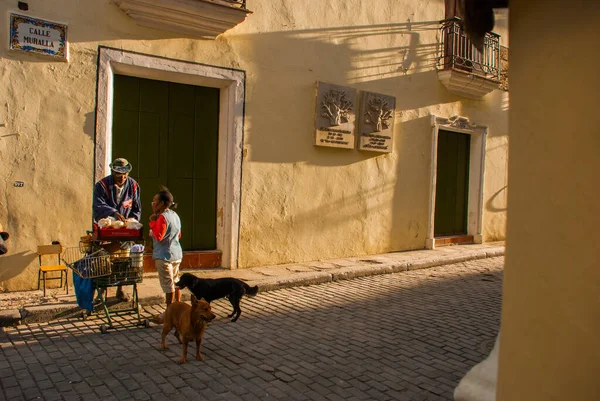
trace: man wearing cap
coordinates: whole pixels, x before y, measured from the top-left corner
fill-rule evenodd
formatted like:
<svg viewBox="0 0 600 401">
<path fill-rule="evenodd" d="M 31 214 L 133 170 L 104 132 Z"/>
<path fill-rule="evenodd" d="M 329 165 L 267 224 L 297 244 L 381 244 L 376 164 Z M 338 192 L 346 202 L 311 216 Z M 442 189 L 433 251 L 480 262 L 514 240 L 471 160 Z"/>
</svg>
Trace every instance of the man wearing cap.
<svg viewBox="0 0 600 401">
<path fill-rule="evenodd" d="M 110 165 L 111 171 L 111 175 L 103 178 L 95 184 L 93 206 L 93 217 L 95 221 L 111 216 L 119 220 L 124 221 L 128 218 L 134 218 L 139 221 L 141 216 L 140 189 L 138 183 L 128 175 L 132 168 L 131 164 L 125 158 L 118 158 Z"/>
<path fill-rule="evenodd" d="M 139 222 L 141 217 L 141 212 L 140 189 L 138 184 L 134 179 L 128 176 L 133 166 L 126 159 L 122 158 L 117 158 L 110 165 L 111 171 L 111 175 L 103 178 L 95 184 L 93 196 L 93 218 L 96 222 L 102 218 L 113 217 L 118 220 L 124 221 L 128 218 L 134 218 Z M 121 287 L 118 285 L 116 297 L 122 300 L 128 300 Z M 130 244 L 123 244 L 128 247 Z"/>
</svg>

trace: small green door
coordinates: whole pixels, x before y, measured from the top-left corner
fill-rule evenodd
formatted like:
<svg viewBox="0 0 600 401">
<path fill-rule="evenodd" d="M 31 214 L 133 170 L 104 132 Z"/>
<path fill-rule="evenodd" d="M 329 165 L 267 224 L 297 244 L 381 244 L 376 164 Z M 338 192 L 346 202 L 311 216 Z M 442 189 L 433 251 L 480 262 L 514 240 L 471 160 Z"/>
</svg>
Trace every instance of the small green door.
<svg viewBox="0 0 600 401">
<path fill-rule="evenodd" d="M 467 234 L 468 190 L 470 150 L 470 135 L 440 130 L 438 134 L 437 170 L 434 230 L 434 236 L 457 235 Z"/>
<path fill-rule="evenodd" d="M 124 157 L 134 165 L 131 175 L 140 185 L 142 197 L 142 222 L 146 227 L 151 213 L 151 199 L 161 185 L 167 186 L 173 194 L 178 206 L 176 210 L 182 221 L 182 246 L 184 250 L 216 250 L 217 149 L 218 143 L 219 89 L 171 83 L 119 75 L 114 76 L 114 95 L 112 152 L 113 158 Z"/>
</svg>

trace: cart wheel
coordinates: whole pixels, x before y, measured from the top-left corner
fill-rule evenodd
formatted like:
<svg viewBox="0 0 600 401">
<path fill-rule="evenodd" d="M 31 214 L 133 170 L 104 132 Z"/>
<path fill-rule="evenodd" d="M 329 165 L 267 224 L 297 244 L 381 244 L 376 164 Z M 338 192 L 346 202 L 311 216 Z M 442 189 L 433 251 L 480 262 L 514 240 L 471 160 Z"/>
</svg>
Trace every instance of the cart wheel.
<svg viewBox="0 0 600 401">
<path fill-rule="evenodd" d="M 143 325 L 145 328 L 149 328 L 150 326 L 150 321 L 147 319 L 146 319 L 143 321 Z"/>
<path fill-rule="evenodd" d="M 106 334 L 108 331 L 108 326 L 104 324 L 103 323 L 100 327 L 100 330 L 102 334 Z"/>
</svg>

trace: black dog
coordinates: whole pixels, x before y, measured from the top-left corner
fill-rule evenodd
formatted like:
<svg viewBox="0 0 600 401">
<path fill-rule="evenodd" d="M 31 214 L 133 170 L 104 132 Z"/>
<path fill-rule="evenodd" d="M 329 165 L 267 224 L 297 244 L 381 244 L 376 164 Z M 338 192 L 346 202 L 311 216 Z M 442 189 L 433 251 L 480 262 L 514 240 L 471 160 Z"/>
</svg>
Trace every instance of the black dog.
<svg viewBox="0 0 600 401">
<path fill-rule="evenodd" d="M 197 299 L 203 298 L 209 303 L 214 300 L 227 297 L 233 307 L 233 312 L 227 317 L 233 317 L 232 322 L 235 322 L 241 314 L 240 301 L 245 294 L 249 296 L 255 296 L 258 291 L 258 286 L 251 287 L 243 281 L 235 278 L 201 279 L 189 273 L 184 273 L 176 284 L 181 289 L 188 288 Z"/>
</svg>

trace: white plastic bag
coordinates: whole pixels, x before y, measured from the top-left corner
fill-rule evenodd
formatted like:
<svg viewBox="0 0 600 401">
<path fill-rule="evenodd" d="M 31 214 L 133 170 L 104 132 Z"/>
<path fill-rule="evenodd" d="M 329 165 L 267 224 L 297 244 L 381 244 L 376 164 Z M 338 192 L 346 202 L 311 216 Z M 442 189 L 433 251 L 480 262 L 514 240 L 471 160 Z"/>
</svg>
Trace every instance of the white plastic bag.
<svg viewBox="0 0 600 401">
<path fill-rule="evenodd" d="M 113 226 L 113 224 L 116 220 L 112 217 L 108 217 L 98 220 L 98 227 L 101 228 L 109 228 Z"/>
<path fill-rule="evenodd" d="M 135 244 L 131 246 L 130 251 L 130 252 L 135 253 L 140 253 L 144 251 L 145 247 L 143 244 Z"/>
<path fill-rule="evenodd" d="M 143 259 L 144 245 L 140 244 L 134 244 L 130 249 L 132 260 L 132 267 L 137 268 L 143 268 Z"/>
<path fill-rule="evenodd" d="M 134 229 L 138 230 L 142 228 L 143 226 L 143 225 L 133 218 L 126 219 L 126 223 L 125 221 L 126 227 L 128 229 Z"/>
</svg>

